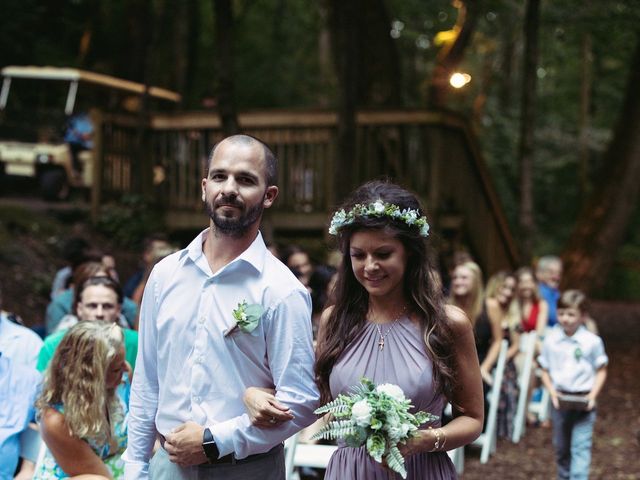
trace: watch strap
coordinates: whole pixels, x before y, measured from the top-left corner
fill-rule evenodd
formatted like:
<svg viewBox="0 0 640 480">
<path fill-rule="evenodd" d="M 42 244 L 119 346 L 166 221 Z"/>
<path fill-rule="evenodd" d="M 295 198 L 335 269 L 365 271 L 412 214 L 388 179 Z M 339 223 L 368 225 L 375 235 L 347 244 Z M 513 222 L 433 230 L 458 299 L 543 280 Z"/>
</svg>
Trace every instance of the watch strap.
<svg viewBox="0 0 640 480">
<path fill-rule="evenodd" d="M 203 442 L 202 444 L 204 452 L 207 458 L 210 462 L 216 461 L 219 457 L 219 451 L 214 438 L 209 428 L 205 428 L 203 434 Z"/>
</svg>

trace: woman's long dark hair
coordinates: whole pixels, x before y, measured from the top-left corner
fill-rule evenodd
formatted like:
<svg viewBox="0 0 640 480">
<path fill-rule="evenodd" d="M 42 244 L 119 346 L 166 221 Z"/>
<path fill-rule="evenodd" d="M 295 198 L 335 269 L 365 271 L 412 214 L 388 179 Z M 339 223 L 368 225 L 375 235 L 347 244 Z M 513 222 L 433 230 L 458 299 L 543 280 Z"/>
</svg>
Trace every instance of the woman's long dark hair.
<svg viewBox="0 0 640 480">
<path fill-rule="evenodd" d="M 429 258 L 426 238 L 421 236 L 419 227 L 407 225 L 404 221 L 386 217 L 368 217 L 358 216 L 354 222 L 339 229 L 338 239 L 343 258 L 338 270 L 338 277 L 335 289 L 335 304 L 324 328 L 324 336 L 319 341 L 315 369 L 316 379 L 323 404 L 331 399 L 329 377 L 334 366 L 343 352 L 365 325 L 369 298 L 368 293 L 357 280 L 353 273 L 350 254 L 350 239 L 355 232 L 365 230 L 382 230 L 391 234 L 403 244 L 407 254 L 407 263 L 404 278 L 404 293 L 409 302 L 409 310 L 417 314 L 423 333 L 427 353 L 434 365 L 434 380 L 437 391 L 450 398 L 454 387 L 454 358 L 452 346 L 453 336 L 444 311 L 444 299 L 437 282 L 433 280 L 435 274 Z M 408 208 L 423 212 L 417 197 L 400 186 L 384 181 L 371 181 L 358 188 L 341 208 L 349 211 L 356 204 L 368 205 L 378 200 L 396 205 L 402 210 Z"/>
</svg>

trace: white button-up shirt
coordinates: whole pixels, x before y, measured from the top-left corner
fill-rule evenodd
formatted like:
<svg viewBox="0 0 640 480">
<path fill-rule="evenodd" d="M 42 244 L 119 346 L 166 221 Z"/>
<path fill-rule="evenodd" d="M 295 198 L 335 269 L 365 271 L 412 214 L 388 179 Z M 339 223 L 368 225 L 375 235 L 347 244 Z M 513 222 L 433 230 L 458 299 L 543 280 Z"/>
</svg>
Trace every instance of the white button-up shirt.
<svg viewBox="0 0 640 480">
<path fill-rule="evenodd" d="M 42 339 L 32 330 L 23 326 L 14 323 L 6 317 L 5 312 L 0 311 L 0 352 L 7 357 L 11 358 L 14 364 L 18 364 L 25 365 L 32 368 L 36 367 L 39 354 L 43 344 Z"/>
<path fill-rule="evenodd" d="M 568 392 L 589 392 L 593 387 L 597 370 L 608 364 L 608 360 L 603 343 L 600 337 L 587 330 L 584 326 L 580 326 L 572 336 L 567 336 L 559 323 L 551 329 L 544 339 L 542 350 L 538 357 L 538 361 L 541 367 L 548 371 L 554 386 L 557 390 Z"/>
<path fill-rule="evenodd" d="M 314 359 L 310 316 L 311 304 L 308 292 L 289 270 L 267 250 L 261 235 L 238 257 L 213 274 L 201 247 L 209 230 L 205 230 L 185 249 L 168 256 L 155 266 L 146 286 L 141 307 L 138 354 L 130 401 L 129 432 L 128 447 L 123 457 L 126 463 L 126 478 L 147 478 L 148 463 L 157 432 L 165 436 L 175 427 L 189 420 L 210 428 L 222 457 L 233 452 L 238 459 L 265 452 L 314 421 L 319 394 L 314 381 L 313 367 Z M 278 401 L 289 407 L 296 418 L 271 430 L 252 426 L 241 398 L 245 389 L 251 386 L 275 388 Z M 256 329 L 247 334 L 237 328 L 225 336 L 235 325 L 233 311 L 243 302 L 262 305 L 264 312 Z"/>
</svg>

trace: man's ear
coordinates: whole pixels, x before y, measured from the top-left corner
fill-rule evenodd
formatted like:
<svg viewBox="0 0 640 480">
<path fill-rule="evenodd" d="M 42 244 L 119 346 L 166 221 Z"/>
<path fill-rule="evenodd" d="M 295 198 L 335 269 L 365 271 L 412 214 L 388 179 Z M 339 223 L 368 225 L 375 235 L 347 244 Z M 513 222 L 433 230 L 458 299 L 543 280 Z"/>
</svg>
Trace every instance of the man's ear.
<svg viewBox="0 0 640 480">
<path fill-rule="evenodd" d="M 206 198 L 206 185 L 207 179 L 205 178 L 203 178 L 201 183 L 202 191 L 202 201 L 204 202 Z"/>
<path fill-rule="evenodd" d="M 277 186 L 272 185 L 272 186 L 267 187 L 266 191 L 264 196 L 263 203 L 264 208 L 268 208 L 271 207 L 277 197 L 279 191 Z"/>
</svg>

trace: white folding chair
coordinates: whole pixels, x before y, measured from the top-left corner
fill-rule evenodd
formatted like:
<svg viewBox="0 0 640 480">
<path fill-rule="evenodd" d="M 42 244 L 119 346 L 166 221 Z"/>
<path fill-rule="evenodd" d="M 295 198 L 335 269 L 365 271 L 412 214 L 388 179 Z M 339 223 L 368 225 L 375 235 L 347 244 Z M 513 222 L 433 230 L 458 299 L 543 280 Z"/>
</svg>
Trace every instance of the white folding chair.
<svg viewBox="0 0 640 480">
<path fill-rule="evenodd" d="M 294 459 L 299 437 L 299 433 L 297 433 L 285 440 L 284 446 L 285 452 L 285 475 L 286 480 L 296 480 L 299 478 L 297 474 L 294 475 Z"/>
<path fill-rule="evenodd" d="M 332 454 L 337 450 L 337 446 L 333 445 L 328 445 L 306 444 L 298 443 L 295 450 L 294 461 L 294 467 L 308 467 L 313 468 L 326 469 Z"/>
<path fill-rule="evenodd" d="M 448 456 L 450 457 L 458 475 L 462 475 L 464 468 L 464 446 L 463 446 L 447 451 Z M 447 403 L 444 409 L 444 416 L 451 418 L 453 417 L 452 407 L 450 403 Z"/>
<path fill-rule="evenodd" d="M 464 468 L 464 446 L 447 451 L 447 453 L 451 459 L 454 466 L 458 475 L 462 475 Z"/>
<path fill-rule="evenodd" d="M 508 347 L 508 342 L 506 339 L 501 342 L 500 352 L 496 364 L 493 377 L 493 384 L 488 395 L 489 408 L 488 413 L 485 430 L 471 445 L 482 447 L 481 448 L 480 462 L 483 464 L 487 462 L 490 455 L 494 453 L 496 449 L 497 437 L 497 415 L 501 386 L 503 379 Z"/>
<path fill-rule="evenodd" d="M 522 368 L 518 379 L 519 393 L 514 423 L 512 438 L 512 443 L 518 443 L 525 431 L 527 409 L 528 407 L 527 403 L 528 393 L 533 368 L 535 351 L 537 336 L 536 332 L 523 333 L 520 338 L 520 351 L 523 358 Z"/>
</svg>

